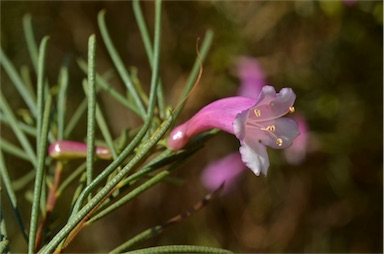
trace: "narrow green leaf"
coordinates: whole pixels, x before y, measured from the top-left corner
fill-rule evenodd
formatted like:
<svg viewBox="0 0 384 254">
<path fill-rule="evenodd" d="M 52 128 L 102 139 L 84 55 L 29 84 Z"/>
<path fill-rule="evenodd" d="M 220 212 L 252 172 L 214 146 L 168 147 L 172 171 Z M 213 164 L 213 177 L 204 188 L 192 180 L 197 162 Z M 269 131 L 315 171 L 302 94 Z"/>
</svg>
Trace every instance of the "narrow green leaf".
<svg viewBox="0 0 384 254">
<path fill-rule="evenodd" d="M 159 82 L 159 73 L 160 55 L 161 33 L 161 0 L 156 0 L 155 3 L 155 10 L 154 33 L 154 46 L 152 63 L 153 69 L 152 68 L 151 85 L 150 94 L 149 99 L 148 118 L 152 118 L 156 103 L 157 94 Z"/>
<path fill-rule="evenodd" d="M 113 141 L 111 133 L 108 127 L 108 125 L 106 121 L 98 104 L 96 102 L 96 119 L 98 126 L 111 153 L 113 159 L 116 159 L 117 155 L 116 149 Z M 87 86 L 84 86 L 84 90 L 86 94 L 88 94 L 88 90 Z M 114 176 L 112 173 L 109 177 L 110 178 Z"/>
<path fill-rule="evenodd" d="M 45 102 L 44 89 L 45 91 L 45 73 L 45 59 L 47 43 L 49 38 L 50 37 L 46 36 L 42 39 L 39 50 L 38 64 L 37 77 L 37 112 L 36 116 L 37 124 L 37 137 L 36 135 L 37 146 L 39 145 L 41 137 L 42 124 L 43 120 L 43 114 Z"/>
<path fill-rule="evenodd" d="M 4 185 L 6 191 L 11 202 L 12 207 L 14 212 L 19 226 L 23 236 L 24 236 L 25 240 L 28 241 L 27 231 L 26 230 L 19 208 L 16 195 L 12 186 L 11 180 L 9 174 L 8 175 L 8 170 L 5 164 L 2 151 L 4 143 L 0 141 L 0 148 L 1 146 L 0 153 L 0 167 L 1 179 Z"/>
<path fill-rule="evenodd" d="M 110 84 L 101 76 L 97 74 L 96 75 L 96 84 L 111 95 L 111 96 L 123 105 L 125 106 L 140 117 L 142 117 L 137 109 L 126 97 L 122 96 L 119 92 L 112 88 Z M 86 73 L 87 73 L 87 64 L 84 60 L 80 59 L 78 59 L 78 64 L 81 69 Z"/>
<path fill-rule="evenodd" d="M 16 120 L 17 122 L 18 128 L 20 128 L 20 130 L 26 134 L 27 134 L 33 137 L 36 137 L 37 131 L 36 133 L 36 128 L 33 127 L 22 122 Z M 13 126 L 10 121 L 5 115 L 0 113 L 0 121 L 3 123 L 7 124 L 9 126 Z"/>
<path fill-rule="evenodd" d="M 88 105 L 87 128 L 87 155 L 86 160 L 87 166 L 86 170 L 87 174 L 87 186 L 91 183 L 93 179 L 93 172 L 95 155 L 94 151 L 95 147 L 95 127 L 96 95 L 95 72 L 95 64 L 96 44 L 96 40 L 94 34 L 89 37 L 88 46 L 88 76 L 87 80 L 88 88 L 88 92 L 87 96 L 88 100 Z"/>
<path fill-rule="evenodd" d="M 64 138 L 68 138 L 76 126 L 78 126 L 80 120 L 87 108 L 87 100 L 83 100 L 77 108 L 75 112 L 70 119 L 67 124 L 64 131 Z"/>
<path fill-rule="evenodd" d="M 28 254 L 36 253 L 34 249 L 35 245 L 36 232 L 38 224 L 39 210 L 42 190 L 44 183 L 44 173 L 45 163 L 47 148 L 47 144 L 48 134 L 50 122 L 50 115 L 51 111 L 52 97 L 49 95 L 46 101 L 45 106 L 43 112 L 41 133 L 40 137 L 41 137 L 40 141 L 38 145 L 38 157 L 37 164 L 35 181 L 34 186 L 33 200 L 30 221 L 30 225 L 28 247 Z"/>
<path fill-rule="evenodd" d="M 133 0 L 132 2 L 133 10 L 141 35 L 149 61 L 149 62 L 152 68 L 153 66 L 153 62 L 152 64 L 153 58 L 153 52 L 151 40 L 149 34 L 144 18 L 140 5 L 140 1 L 138 0 Z"/>
<path fill-rule="evenodd" d="M 108 125 L 105 119 L 99 106 L 97 104 L 96 107 L 96 118 L 98 125 L 99 128 L 108 147 L 114 160 L 117 156 L 117 154 L 115 146 L 113 140 L 112 135 L 108 127 Z"/>
<path fill-rule="evenodd" d="M 23 18 L 23 25 L 25 38 L 27 43 L 28 51 L 29 51 L 33 66 L 36 73 L 37 73 L 38 67 L 38 50 L 34 36 L 32 24 L 31 20 L 31 16 L 30 14 L 26 14 Z"/>
<path fill-rule="evenodd" d="M 3 138 L 2 139 L 0 143 L 1 147 L 1 151 L 3 151 L 7 152 L 12 155 L 28 161 L 29 161 L 29 157 L 28 154 L 17 146 L 9 142 Z"/>
<path fill-rule="evenodd" d="M 141 37 L 142 38 L 150 65 L 150 66 L 153 70 L 153 53 L 151 40 L 149 34 L 139 2 L 138 0 L 135 0 L 132 2 L 134 14 L 140 31 Z M 157 98 L 159 107 L 160 117 L 164 119 L 165 110 L 165 106 L 163 88 L 161 80 L 158 80 L 159 83 L 157 91 Z"/>
<path fill-rule="evenodd" d="M 85 171 L 80 175 L 79 181 L 76 188 L 72 198 L 71 206 L 73 207 L 84 189 L 86 185 L 86 181 L 87 175 Z M 86 162 L 84 165 L 84 170 L 86 167 Z"/>
<path fill-rule="evenodd" d="M 0 61 L 5 71 L 8 75 L 12 82 L 15 87 L 34 116 L 36 116 L 37 112 L 37 108 L 32 96 L 28 93 L 28 89 L 26 89 L 26 87 L 18 73 L 12 64 L 4 53 L 1 47 L 0 48 Z"/>
<path fill-rule="evenodd" d="M 11 127 L 19 141 L 21 145 L 29 157 L 29 161 L 35 166 L 37 165 L 36 162 L 36 155 L 29 142 L 23 131 L 22 131 L 14 114 L 2 93 L 0 93 L 0 105 L 2 110 L 6 117 L 9 121 Z"/>
<path fill-rule="evenodd" d="M 160 246 L 141 249 L 128 252 L 126 253 L 133 254 L 141 254 L 162 253 L 203 253 L 210 254 L 208 253 L 215 254 L 229 254 L 233 252 L 223 249 L 222 249 L 211 247 L 204 246 L 186 245 L 170 245 L 168 246 Z M 113 253 L 117 253 L 115 252 L 110 252 Z"/>
<path fill-rule="evenodd" d="M 58 84 L 59 82 L 59 88 L 57 104 L 57 110 L 58 114 L 57 118 L 58 132 L 57 139 L 59 140 L 63 140 L 64 138 L 64 130 L 65 126 L 64 126 L 66 110 L 66 105 L 68 82 L 68 71 L 67 67 L 63 66 L 60 71 Z"/>
<path fill-rule="evenodd" d="M 34 89 L 32 80 L 29 67 L 26 65 L 22 65 L 20 69 L 20 74 L 24 84 L 25 84 L 25 88 L 28 90 L 29 96 L 33 99 L 31 100 L 36 101 L 36 98 L 35 89 Z"/>
<path fill-rule="evenodd" d="M 102 37 L 107 49 L 118 72 L 134 101 L 135 105 L 140 113 L 141 116 L 144 120 L 146 113 L 143 104 L 125 68 L 123 63 L 116 50 L 109 35 L 105 22 L 105 10 L 101 10 L 98 15 L 98 22 L 100 30 Z"/>
<path fill-rule="evenodd" d="M 69 185 L 83 173 L 86 167 L 86 163 L 84 163 L 70 173 L 70 175 L 65 178 L 62 183 L 57 190 L 57 195 L 59 196 Z"/>
<path fill-rule="evenodd" d="M 18 179 L 14 180 L 12 183 L 12 188 L 15 190 L 13 191 L 18 191 L 25 187 L 31 182 L 35 179 L 35 170 L 31 169 L 30 171 Z"/>
</svg>

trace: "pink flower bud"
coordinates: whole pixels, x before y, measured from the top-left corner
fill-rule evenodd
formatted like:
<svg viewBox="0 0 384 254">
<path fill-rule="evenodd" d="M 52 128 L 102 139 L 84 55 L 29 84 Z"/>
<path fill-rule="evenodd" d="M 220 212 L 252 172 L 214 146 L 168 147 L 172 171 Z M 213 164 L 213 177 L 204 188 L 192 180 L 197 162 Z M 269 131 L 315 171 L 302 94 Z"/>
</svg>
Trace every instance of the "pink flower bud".
<svg viewBox="0 0 384 254">
<path fill-rule="evenodd" d="M 64 140 L 60 140 L 62 141 L 57 141 L 53 143 L 49 146 L 48 151 L 49 156 L 55 159 L 64 160 L 81 158 L 85 158 L 87 153 L 87 144 L 79 142 Z M 95 146 L 95 152 L 96 158 L 108 160 L 112 159 L 111 158 L 111 154 L 108 148 L 103 146 Z"/>
</svg>

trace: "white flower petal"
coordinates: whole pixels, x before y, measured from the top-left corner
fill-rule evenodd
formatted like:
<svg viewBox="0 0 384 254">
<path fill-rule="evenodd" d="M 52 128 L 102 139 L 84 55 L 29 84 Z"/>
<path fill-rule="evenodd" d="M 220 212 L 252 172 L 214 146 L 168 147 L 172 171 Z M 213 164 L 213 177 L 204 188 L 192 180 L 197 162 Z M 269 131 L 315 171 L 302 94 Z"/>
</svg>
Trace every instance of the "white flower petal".
<svg viewBox="0 0 384 254">
<path fill-rule="evenodd" d="M 242 159 L 245 165 L 249 168 L 258 176 L 261 172 L 265 175 L 266 175 L 269 167 L 269 160 L 267 151 L 265 146 L 257 141 L 255 142 L 247 140 L 247 141 L 244 140 L 241 144 L 240 151 Z"/>
</svg>

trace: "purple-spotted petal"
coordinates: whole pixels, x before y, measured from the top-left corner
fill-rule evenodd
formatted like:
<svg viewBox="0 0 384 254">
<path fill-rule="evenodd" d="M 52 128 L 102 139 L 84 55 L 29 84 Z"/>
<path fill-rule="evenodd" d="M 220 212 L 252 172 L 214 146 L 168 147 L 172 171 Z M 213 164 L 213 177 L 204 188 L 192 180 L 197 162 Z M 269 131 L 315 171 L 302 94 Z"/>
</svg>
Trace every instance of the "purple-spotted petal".
<svg viewBox="0 0 384 254">
<path fill-rule="evenodd" d="M 258 176 L 261 172 L 265 175 L 266 175 L 269 167 L 269 160 L 266 148 L 266 146 L 260 143 L 253 139 L 247 140 L 247 139 L 241 142 L 241 146 L 239 150 L 241 154 L 242 160 L 246 166 L 250 169 Z"/>
</svg>

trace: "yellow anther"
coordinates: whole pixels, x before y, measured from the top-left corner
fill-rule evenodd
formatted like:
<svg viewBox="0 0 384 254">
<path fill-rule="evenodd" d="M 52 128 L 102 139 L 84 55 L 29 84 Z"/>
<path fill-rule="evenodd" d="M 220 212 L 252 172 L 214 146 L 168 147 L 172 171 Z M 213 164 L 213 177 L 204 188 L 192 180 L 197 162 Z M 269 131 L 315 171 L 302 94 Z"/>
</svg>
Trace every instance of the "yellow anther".
<svg viewBox="0 0 384 254">
<path fill-rule="evenodd" d="M 271 126 L 267 126 L 266 130 L 273 132 L 277 129 L 276 128 L 274 125 L 269 125 Z"/>
<path fill-rule="evenodd" d="M 276 143 L 278 146 L 282 146 L 283 142 L 284 141 L 280 138 L 277 138 Z"/>
<path fill-rule="evenodd" d="M 254 112 L 256 117 L 260 117 L 261 115 L 261 111 L 259 109 L 255 109 Z"/>
<path fill-rule="evenodd" d="M 290 107 L 289 108 L 289 112 L 291 113 L 295 112 L 295 108 L 292 106 Z"/>
</svg>

